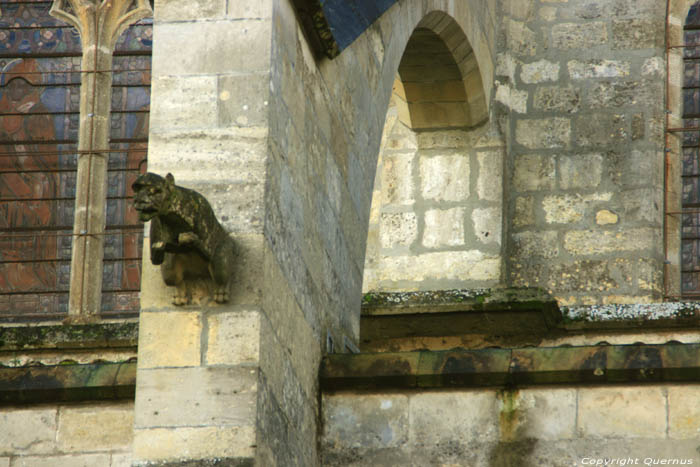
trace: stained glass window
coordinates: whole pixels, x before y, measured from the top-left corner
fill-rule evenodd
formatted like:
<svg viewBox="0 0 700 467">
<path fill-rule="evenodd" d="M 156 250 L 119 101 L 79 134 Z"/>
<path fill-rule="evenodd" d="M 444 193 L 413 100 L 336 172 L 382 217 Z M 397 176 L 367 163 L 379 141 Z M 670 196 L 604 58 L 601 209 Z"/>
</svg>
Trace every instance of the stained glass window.
<svg viewBox="0 0 700 467">
<path fill-rule="evenodd" d="M 50 16 L 51 1 L 25 0 L 0 3 L 0 180 L 0 321 L 50 320 L 63 318 L 67 314 L 76 175 L 81 56 L 80 36 L 75 29 Z M 142 229 L 129 199 L 131 182 L 145 169 L 150 95 L 150 62 L 152 27 L 151 20 L 142 20 L 126 30 L 120 38 L 114 54 L 114 69 L 108 181 L 107 226 L 103 280 L 102 317 L 132 317 L 139 309 L 140 264 Z"/>
</svg>

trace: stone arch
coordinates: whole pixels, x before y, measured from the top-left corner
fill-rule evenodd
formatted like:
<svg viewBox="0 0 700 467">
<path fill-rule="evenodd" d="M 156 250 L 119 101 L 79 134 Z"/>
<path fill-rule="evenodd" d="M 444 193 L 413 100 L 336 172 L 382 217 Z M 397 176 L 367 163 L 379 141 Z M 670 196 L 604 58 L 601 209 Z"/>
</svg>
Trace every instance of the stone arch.
<svg viewBox="0 0 700 467">
<path fill-rule="evenodd" d="M 399 62 L 385 121 L 374 186 L 362 291 L 420 290 L 483 287 L 500 283 L 502 266 L 502 181 L 504 146 L 488 122 L 488 104 L 477 57 L 465 33 L 456 20 L 444 11 L 431 11 L 420 20 L 408 38 Z"/>
</svg>

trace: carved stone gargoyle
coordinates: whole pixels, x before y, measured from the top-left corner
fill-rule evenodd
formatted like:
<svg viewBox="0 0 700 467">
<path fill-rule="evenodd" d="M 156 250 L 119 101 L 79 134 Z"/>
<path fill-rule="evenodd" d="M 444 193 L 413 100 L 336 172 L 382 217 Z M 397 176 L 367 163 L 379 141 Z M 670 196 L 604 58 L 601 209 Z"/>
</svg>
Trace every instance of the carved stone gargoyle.
<svg viewBox="0 0 700 467">
<path fill-rule="evenodd" d="M 151 221 L 150 232 L 151 261 L 155 265 L 160 265 L 163 279 L 167 285 L 176 287 L 173 303 L 177 305 L 189 304 L 191 300 L 186 281 L 190 279 L 211 279 L 214 283 L 214 300 L 218 303 L 228 302 L 228 290 L 234 264 L 235 248 L 233 241 L 218 221 L 208 201 L 200 194 L 192 190 L 175 185 L 173 176 L 169 172 L 165 178 L 153 173 L 146 173 L 139 176 L 132 185 L 134 193 L 134 206 L 142 222 Z"/>
</svg>

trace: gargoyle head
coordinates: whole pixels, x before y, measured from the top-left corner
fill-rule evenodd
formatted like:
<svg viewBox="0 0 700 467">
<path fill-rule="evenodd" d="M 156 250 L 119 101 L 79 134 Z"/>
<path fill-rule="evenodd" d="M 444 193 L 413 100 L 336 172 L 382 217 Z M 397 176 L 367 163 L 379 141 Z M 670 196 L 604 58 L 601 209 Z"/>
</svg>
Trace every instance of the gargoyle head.
<svg viewBox="0 0 700 467">
<path fill-rule="evenodd" d="M 137 178 L 132 185 L 134 193 L 134 206 L 138 213 L 140 221 L 145 222 L 150 220 L 160 213 L 164 213 L 167 209 L 174 186 L 174 177 L 169 172 L 165 178 L 153 173 L 145 173 Z"/>
</svg>

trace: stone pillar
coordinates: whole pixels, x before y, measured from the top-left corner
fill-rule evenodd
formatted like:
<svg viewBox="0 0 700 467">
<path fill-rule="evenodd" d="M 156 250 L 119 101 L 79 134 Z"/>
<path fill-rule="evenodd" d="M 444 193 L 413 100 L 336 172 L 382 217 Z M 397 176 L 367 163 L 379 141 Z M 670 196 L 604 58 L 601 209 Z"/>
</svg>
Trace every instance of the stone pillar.
<svg viewBox="0 0 700 467">
<path fill-rule="evenodd" d="M 94 322 L 101 307 L 104 237 L 106 210 L 107 176 L 110 123 L 112 72 L 112 52 L 121 33 L 132 23 L 150 15 L 152 11 L 146 0 L 136 0 L 135 8 L 131 9 L 134 0 L 114 0 L 103 2 L 92 0 L 55 0 L 51 10 L 51 15 L 73 26 L 80 32 L 83 52 L 81 66 L 82 72 L 80 95 L 80 116 L 76 194 L 71 268 L 69 308 L 69 322 Z"/>
<path fill-rule="evenodd" d="M 154 37 L 149 145 L 149 171 L 160 174 L 172 173 L 178 185 L 196 190 L 208 199 L 219 221 L 234 239 L 237 254 L 228 304 L 217 305 L 194 293 L 192 305 L 175 306 L 170 302 L 174 290 L 166 287 L 157 268 L 148 260 L 149 239 L 145 238 L 135 410 L 134 463 L 139 464 L 174 465 L 218 465 L 253 465 L 259 429 L 256 418 L 259 395 L 264 189 L 267 148 L 272 0 L 252 2 L 217 0 L 156 0 L 154 11 Z"/>
</svg>

